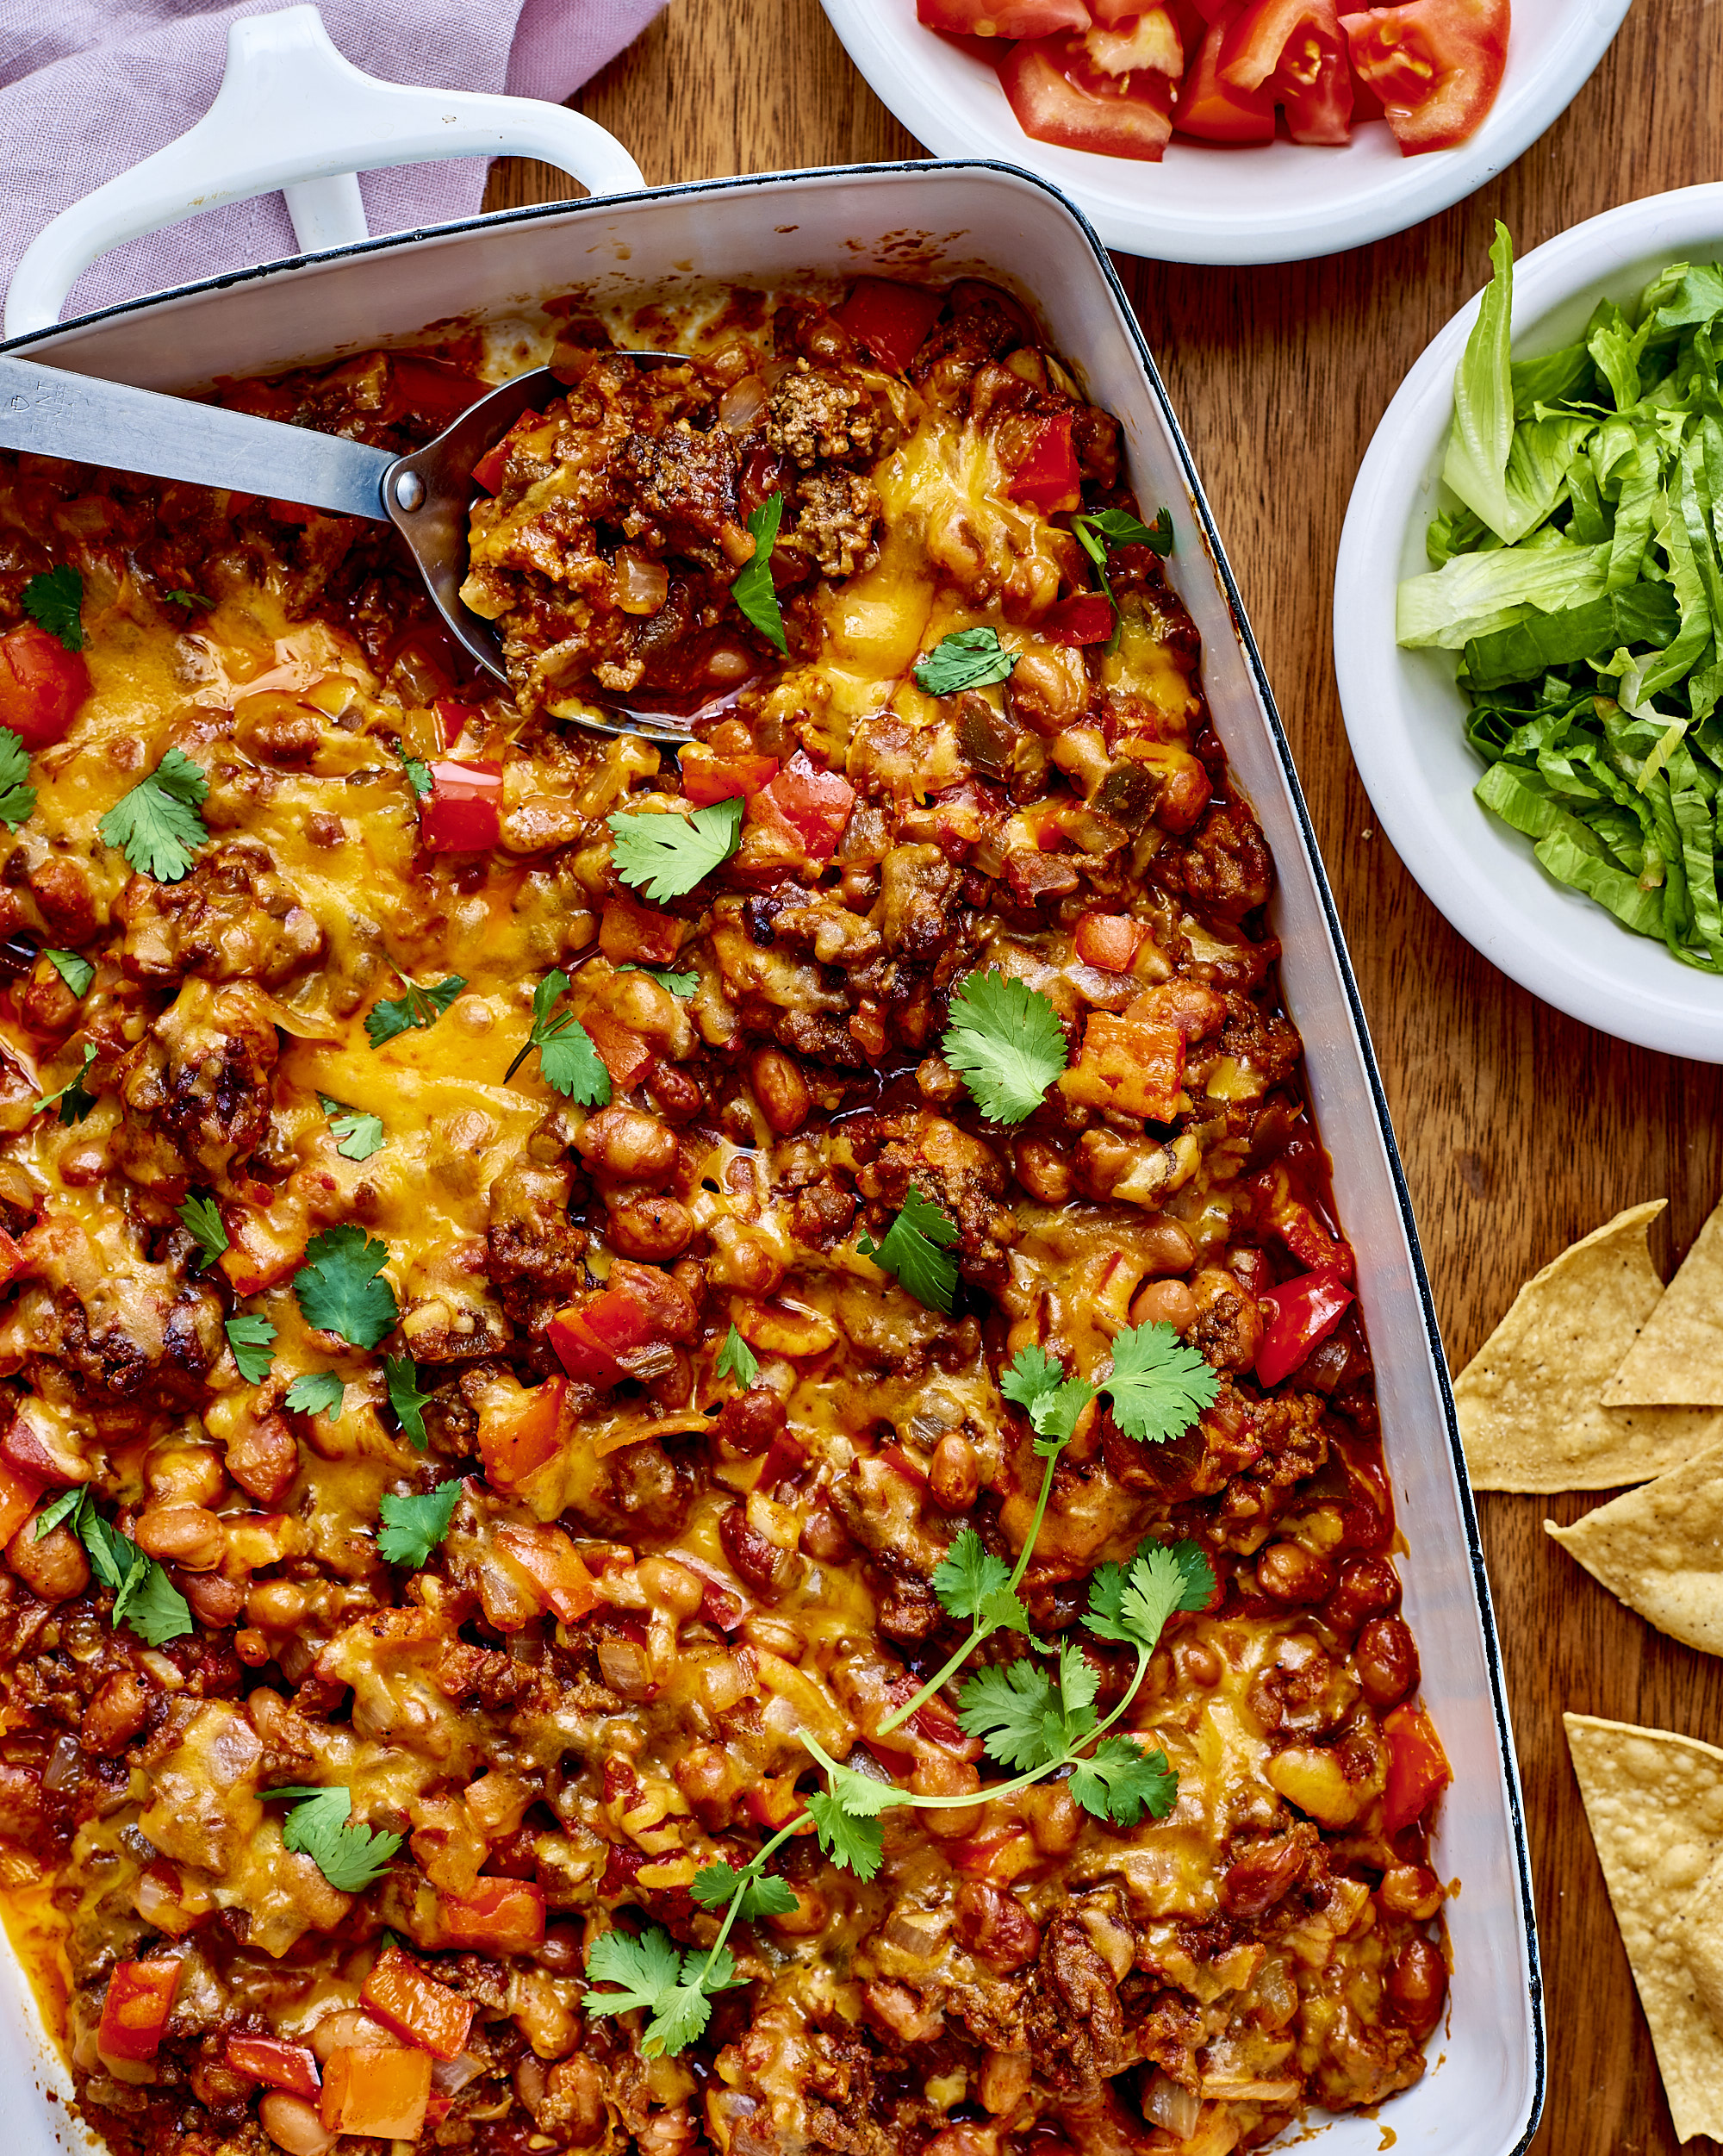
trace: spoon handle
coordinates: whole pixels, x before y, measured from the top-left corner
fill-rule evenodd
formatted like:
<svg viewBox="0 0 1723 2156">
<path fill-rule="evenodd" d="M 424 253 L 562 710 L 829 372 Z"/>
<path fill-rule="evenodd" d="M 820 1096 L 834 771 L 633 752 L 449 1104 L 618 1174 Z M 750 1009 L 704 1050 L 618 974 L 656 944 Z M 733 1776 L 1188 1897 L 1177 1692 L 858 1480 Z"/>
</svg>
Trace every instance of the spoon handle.
<svg viewBox="0 0 1723 2156">
<path fill-rule="evenodd" d="M 328 434 L 6 356 L 0 356 L 0 446 L 293 502 L 334 512 L 383 520 L 382 482 L 394 459 L 389 452 Z"/>
</svg>

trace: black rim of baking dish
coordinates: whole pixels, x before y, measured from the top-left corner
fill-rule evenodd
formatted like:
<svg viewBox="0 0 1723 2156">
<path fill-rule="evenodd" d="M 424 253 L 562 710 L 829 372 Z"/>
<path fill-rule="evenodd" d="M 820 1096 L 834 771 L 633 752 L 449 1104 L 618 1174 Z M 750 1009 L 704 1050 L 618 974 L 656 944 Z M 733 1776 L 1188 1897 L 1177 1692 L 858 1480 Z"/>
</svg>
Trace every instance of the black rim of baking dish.
<svg viewBox="0 0 1723 2156">
<path fill-rule="evenodd" d="M 0 343 L 0 352 L 22 352 L 75 330 L 145 313 L 165 303 L 261 282 L 303 269 L 474 232 L 674 199 L 880 177 L 991 171 L 1033 188 L 1054 201 L 1080 233 L 1114 300 L 1172 441 L 1271 735 L 1344 990 L 1392 1182 L 1434 1374 L 1456 1480 L 1506 1792 L 1527 1962 L 1533 2055 L 1532 2100 L 1521 2135 L 1502 2156 L 1524 2156 L 1539 2128 L 1546 2093 L 1546 2048 L 1540 1953 L 1522 1797 L 1487 1570 L 1434 1304 L 1407 1181 L 1349 951 L 1306 801 L 1270 682 L 1192 454 L 1132 304 L 1106 249 L 1085 212 L 1052 182 L 1009 161 L 986 159 L 924 159 L 742 175 L 509 209 L 395 232 L 219 274 L 110 305 Z"/>
</svg>

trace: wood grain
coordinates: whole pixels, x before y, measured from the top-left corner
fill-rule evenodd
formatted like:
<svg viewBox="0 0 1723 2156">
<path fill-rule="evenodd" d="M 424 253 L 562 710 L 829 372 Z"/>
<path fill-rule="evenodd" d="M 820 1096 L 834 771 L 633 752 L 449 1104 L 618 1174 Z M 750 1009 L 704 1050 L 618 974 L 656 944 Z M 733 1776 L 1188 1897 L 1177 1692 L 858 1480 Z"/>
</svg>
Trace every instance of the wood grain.
<svg viewBox="0 0 1723 2156">
<path fill-rule="evenodd" d="M 1610 53 L 1566 114 L 1513 166 L 1466 203 L 1408 234 L 1320 262 L 1252 270 L 1120 264 L 1191 442 L 1276 688 L 1338 898 L 1400 1137 L 1449 1351 L 1457 1368 L 1473 1353 L 1526 1276 L 1614 1211 L 1651 1195 L 1670 1200 L 1652 1245 L 1667 1271 L 1723 1190 L 1723 1107 L 1717 1070 L 1623 1047 L 1541 1006 L 1469 950 L 1425 900 L 1379 833 L 1347 751 L 1331 659 L 1332 570 L 1346 505 L 1361 453 L 1393 392 L 1421 348 L 1485 277 L 1492 219 L 1502 216 L 1521 251 L 1614 204 L 1723 171 L 1723 47 L 1715 0 L 1639 0 Z M 1597 1499 L 1491 1497 L 1480 1501 L 1526 1788 L 1545 1960 L 1552 2072 L 1538 2156 L 1671 2156 L 1677 2147 L 1572 1778 L 1559 1720 L 1564 1707 L 1717 1738 L 1723 1729 L 1723 1665 L 1667 1641 L 1618 1605 L 1544 1536 L 1543 1517 L 1576 1518 Z M 575 102 L 624 140 L 653 183 L 917 153 L 849 63 L 814 0 L 675 0 L 651 29 Z M 564 184 L 513 170 L 495 176 L 494 203 L 560 196 Z"/>
</svg>

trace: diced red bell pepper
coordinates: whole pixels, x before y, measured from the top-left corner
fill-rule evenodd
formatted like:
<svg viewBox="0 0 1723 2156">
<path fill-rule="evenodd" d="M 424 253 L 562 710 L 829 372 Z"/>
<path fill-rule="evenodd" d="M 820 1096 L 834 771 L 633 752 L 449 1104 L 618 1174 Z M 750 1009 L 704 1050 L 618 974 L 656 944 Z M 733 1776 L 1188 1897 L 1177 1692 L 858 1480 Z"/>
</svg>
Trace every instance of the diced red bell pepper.
<svg viewBox="0 0 1723 2156">
<path fill-rule="evenodd" d="M 62 740 L 80 706 L 91 693 L 90 672 L 81 652 L 68 651 L 57 637 L 31 620 L 0 637 L 0 725 L 11 728 L 27 749 L 33 751 Z"/>
<path fill-rule="evenodd" d="M 1335 1271 L 1319 1271 L 1306 1274 L 1265 1291 L 1258 1299 L 1269 1314 L 1255 1365 L 1257 1380 L 1266 1387 L 1277 1385 L 1302 1364 L 1310 1351 L 1334 1331 L 1355 1298 Z"/>
<path fill-rule="evenodd" d="M 307 526 L 324 513 L 313 506 L 282 498 L 271 498 L 266 505 L 269 514 L 277 521 L 299 526 Z"/>
<path fill-rule="evenodd" d="M 536 411 L 530 411 L 522 414 L 502 437 L 474 465 L 471 476 L 475 483 L 485 492 L 494 495 L 501 483 L 506 464 L 518 436 L 529 429 L 542 425 L 544 414 Z"/>
<path fill-rule="evenodd" d="M 557 1449 L 560 1413 L 566 1388 L 565 1380 L 553 1378 L 531 1388 L 519 1386 L 512 1378 L 499 1376 L 490 1380 L 478 1395 L 478 1447 L 487 1480 L 500 1490 L 515 1489 L 554 1455 Z"/>
<path fill-rule="evenodd" d="M 391 1943 L 380 1953 L 361 1986 L 360 1997 L 363 2006 L 394 2033 L 440 2059 L 453 2059 L 463 2050 L 476 2010 L 476 2003 L 433 1979 L 417 1962 Z"/>
<path fill-rule="evenodd" d="M 619 1089 L 632 1084 L 654 1061 L 653 1052 L 638 1036 L 606 1013 L 594 1011 L 581 1019 L 614 1087 Z"/>
<path fill-rule="evenodd" d="M 1007 482 L 1006 493 L 1014 500 L 1026 502 L 1046 515 L 1077 509 L 1081 504 L 1080 473 L 1072 438 L 1074 414 L 1068 410 L 1044 419 L 1034 445 Z"/>
<path fill-rule="evenodd" d="M 177 1958 L 118 1963 L 110 1976 L 97 2034 L 97 2051 L 103 2058 L 129 2062 L 148 2061 L 155 2057 L 166 2027 L 183 1966 Z"/>
<path fill-rule="evenodd" d="M 598 946 L 604 956 L 614 963 L 666 964 L 675 957 L 682 939 L 685 925 L 675 916 L 637 903 L 621 892 L 606 898 L 601 918 Z"/>
<path fill-rule="evenodd" d="M 4 1286 L 27 1268 L 28 1260 L 20 1245 L 9 1235 L 0 1230 L 0 1286 Z"/>
<path fill-rule="evenodd" d="M 319 2113 L 325 2130 L 370 2136 L 385 2140 L 417 2139 L 424 2126 L 431 2092 L 432 2056 L 427 2051 L 405 2046 L 379 2044 L 338 2047 L 327 2061 Z"/>
<path fill-rule="evenodd" d="M 1275 102 L 1272 91 L 1266 86 L 1252 90 L 1240 89 L 1223 79 L 1219 68 L 1228 35 L 1245 10 L 1230 1 L 1214 16 L 1194 63 L 1188 68 L 1173 116 L 1176 130 L 1202 140 L 1238 144 L 1272 141 L 1275 132 Z"/>
<path fill-rule="evenodd" d="M 625 1373 L 629 1355 L 649 1343 L 670 1336 L 685 1323 L 681 1291 L 655 1268 L 619 1259 L 605 1287 L 582 1305 L 568 1306 L 551 1319 L 548 1333 L 552 1346 L 571 1376 L 594 1384 L 614 1385 Z"/>
<path fill-rule="evenodd" d="M 1140 1007 L 1145 1000 L 1137 997 L 1122 1015 L 1094 1010 L 1087 1017 L 1080 1051 L 1057 1081 L 1067 1099 L 1078 1106 L 1132 1115 L 1164 1124 L 1175 1120 L 1183 1095 L 1187 1044 L 1177 1025 Z"/>
<path fill-rule="evenodd" d="M 600 1598 L 591 1574 L 567 1536 L 554 1526 L 526 1527 L 503 1525 L 496 1530 L 497 1546 L 527 1573 L 541 1593 L 544 1602 L 564 1624 L 575 1623 L 598 1605 Z"/>
<path fill-rule="evenodd" d="M 1147 925 L 1125 915 L 1089 913 L 1079 918 L 1073 938 L 1078 956 L 1086 963 L 1102 969 L 1121 974 L 1129 973 L 1148 930 Z"/>
<path fill-rule="evenodd" d="M 787 838 L 812 860 L 826 860 L 832 857 L 855 802 L 855 790 L 840 775 L 819 770 L 799 748 L 786 768 L 766 787 L 749 798 L 748 814 L 751 821 Z"/>
<path fill-rule="evenodd" d="M 229 1200 L 221 1209 L 230 1245 L 217 1262 L 238 1296 L 249 1296 L 283 1284 L 304 1263 L 309 1231 L 302 1206 L 277 1205 L 271 1211 Z"/>
<path fill-rule="evenodd" d="M 444 1894 L 439 1900 L 440 1930 L 446 1942 L 454 1947 L 495 1952 L 529 1952 L 544 1942 L 545 1901 L 543 1890 L 531 1881 L 482 1879 L 470 1898 Z"/>
<path fill-rule="evenodd" d="M 687 798 L 697 806 L 707 806 L 726 799 L 746 798 L 769 785 L 780 769 L 775 758 L 748 753 L 718 756 L 702 744 L 693 743 L 679 752 L 682 789 Z"/>
<path fill-rule="evenodd" d="M 260 2083 L 314 2103 L 320 2093 L 321 2081 L 314 2054 L 308 2048 L 271 2037 L 240 2034 L 228 2036 L 226 2047 L 226 2063 L 230 2069 Z"/>
<path fill-rule="evenodd" d="M 835 320 L 889 371 L 902 372 L 914 356 L 944 308 L 943 294 L 892 280 L 868 277 L 859 279 Z"/>
<path fill-rule="evenodd" d="M 1396 1833 L 1421 1816 L 1452 1779 L 1452 1772 L 1440 1742 L 1427 1713 L 1420 1707 L 1404 1704 L 1394 1709 L 1384 1720 L 1383 1729 L 1389 1746 L 1390 1762 L 1384 1802 L 1384 1823 L 1390 1834 Z"/>
<path fill-rule="evenodd" d="M 501 766 L 495 762 L 439 760 L 429 765 L 432 792 L 420 802 L 420 834 L 427 850 L 436 852 L 474 852 L 491 850 L 499 841 L 502 779 Z"/>
<path fill-rule="evenodd" d="M 390 360 L 391 403 L 407 407 L 445 427 L 495 387 L 443 361 L 412 354 L 396 354 Z"/>
<path fill-rule="evenodd" d="M 804 1803 L 796 1788 L 797 1777 L 794 1772 L 774 1777 L 764 1777 L 751 1785 L 743 1796 L 743 1806 L 757 1826 L 773 1832 L 781 1830 L 804 1809 Z"/>
<path fill-rule="evenodd" d="M 945 1855 L 955 1868 L 965 1876 L 1007 1883 L 1036 1861 L 1036 1853 L 1032 1837 L 1024 1831 L 1010 1830 L 983 1836 L 966 1838 L 945 1845 Z"/>
<path fill-rule="evenodd" d="M 3 1547 L 26 1522 L 47 1486 L 0 1463 L 0 1547 Z"/>
<path fill-rule="evenodd" d="M 1331 1232 L 1307 1200 L 1293 1194 L 1283 1169 L 1271 1170 L 1257 1180 L 1254 1187 L 1269 1198 L 1264 1224 L 1280 1239 L 1291 1254 L 1310 1271 L 1334 1272 L 1347 1281 L 1355 1277 L 1355 1259 L 1349 1245 Z"/>
<path fill-rule="evenodd" d="M 1111 602 L 1101 593 L 1079 593 L 1067 598 L 1050 609 L 1036 626 L 1040 634 L 1048 639 L 1069 646 L 1077 647 L 1106 641 L 1112 634 L 1115 617 Z"/>
</svg>

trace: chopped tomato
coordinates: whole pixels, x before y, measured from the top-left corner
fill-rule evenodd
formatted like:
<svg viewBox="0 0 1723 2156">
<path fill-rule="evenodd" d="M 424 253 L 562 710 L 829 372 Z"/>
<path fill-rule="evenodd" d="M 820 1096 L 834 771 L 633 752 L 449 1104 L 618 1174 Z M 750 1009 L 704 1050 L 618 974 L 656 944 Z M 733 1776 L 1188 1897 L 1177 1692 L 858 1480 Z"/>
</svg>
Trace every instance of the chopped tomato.
<svg viewBox="0 0 1723 2156">
<path fill-rule="evenodd" d="M 1074 939 L 1077 954 L 1085 963 L 1115 973 L 1129 973 L 1148 930 L 1147 925 L 1123 915 L 1086 913 L 1077 923 Z"/>
<path fill-rule="evenodd" d="M 1074 412 L 1067 410 L 1045 419 L 1026 457 L 1019 463 L 1007 483 L 1006 491 L 1013 500 L 1026 501 L 1047 516 L 1081 506 L 1081 477 L 1072 438 Z"/>
<path fill-rule="evenodd" d="M 226 2063 L 231 2070 L 270 2086 L 315 2103 L 322 2085 L 314 2057 L 309 2049 L 271 2037 L 239 2034 L 228 2036 L 226 2047 Z"/>
<path fill-rule="evenodd" d="M 427 2051 L 392 2043 L 337 2047 L 327 2061 L 319 2109 L 325 2130 L 387 2140 L 415 2140 L 423 2128 L 431 2092 L 432 2056 Z"/>
<path fill-rule="evenodd" d="M 631 1084 L 654 1061 L 652 1051 L 638 1036 L 606 1014 L 596 1012 L 587 1014 L 582 1021 L 614 1087 L 621 1089 Z"/>
<path fill-rule="evenodd" d="M 1173 114 L 1173 126 L 1181 132 L 1205 140 L 1239 144 L 1272 141 L 1275 130 L 1275 103 L 1272 92 L 1265 87 L 1248 92 L 1226 82 L 1220 73 L 1220 60 L 1229 33 L 1244 9 L 1230 3 L 1221 8 L 1214 17 L 1196 59 L 1185 78 Z"/>
<path fill-rule="evenodd" d="M 537 411 L 528 411 L 521 415 L 501 438 L 474 465 L 471 475 L 473 482 L 484 491 L 494 495 L 501 483 L 505 466 L 517 436 L 543 423 L 544 414 Z"/>
<path fill-rule="evenodd" d="M 46 1484 L 4 1465 L 0 1465 L 0 1547 L 7 1543 L 24 1524 L 46 1488 Z"/>
<path fill-rule="evenodd" d="M 453 1947 L 501 1952 L 529 1952 L 544 1942 L 545 1904 L 544 1891 L 532 1881 L 481 1879 L 472 1897 L 459 1897 L 445 1894 L 439 1900 L 440 1927 L 444 1938 Z"/>
<path fill-rule="evenodd" d="M 1334 1330 L 1354 1298 L 1336 1271 L 1310 1272 L 1262 1292 L 1258 1299 L 1268 1317 L 1255 1365 L 1255 1374 L 1260 1384 L 1272 1387 L 1301 1365 L 1311 1350 Z"/>
<path fill-rule="evenodd" d="M 28 750 L 54 745 L 64 738 L 78 709 L 92 691 L 89 669 L 82 654 L 67 651 L 59 639 L 32 620 L 0 637 L 0 724 L 12 729 Z"/>
<path fill-rule="evenodd" d="M 1100 90 L 1142 72 L 1176 79 L 1184 73 L 1184 46 L 1178 23 L 1168 5 L 1155 5 L 1120 22 L 1117 27 L 1098 27 L 1073 41 L 1073 73 L 1086 87 Z"/>
<path fill-rule="evenodd" d="M 1284 107 L 1294 141 L 1337 145 L 1349 140 L 1353 97 L 1351 74 L 1334 0 L 1253 0 L 1228 28 L 1219 60 L 1219 75 L 1232 88 L 1251 93 L 1266 86 Z"/>
<path fill-rule="evenodd" d="M 675 916 L 637 903 L 625 894 L 617 893 L 606 899 L 601 917 L 599 942 L 600 951 L 613 962 L 662 965 L 675 957 L 682 938 L 683 925 Z"/>
<path fill-rule="evenodd" d="M 390 364 L 391 402 L 412 409 L 433 421 L 439 427 L 445 427 L 495 387 L 444 362 L 409 354 L 394 356 Z"/>
<path fill-rule="evenodd" d="M 132 2063 L 154 2059 L 166 2027 L 183 1966 L 177 1959 L 119 1962 L 112 1972 L 101 2016 L 96 2042 L 97 2052 L 104 2058 Z"/>
<path fill-rule="evenodd" d="M 707 806 L 726 799 L 748 797 L 769 785 L 780 769 L 776 759 L 751 754 L 718 755 L 702 745 L 692 744 L 680 751 L 681 782 L 685 796 L 697 806 Z"/>
<path fill-rule="evenodd" d="M 999 65 L 1000 82 L 1019 125 L 1030 138 L 1074 149 L 1145 161 L 1160 162 L 1171 134 L 1172 78 L 1146 72 L 1115 78 L 1095 74 L 1077 49 L 1078 41 L 1067 37 L 1024 41 L 1014 47 Z M 1030 499 L 1047 514 L 1080 506 L 1080 490 L 1074 456 L 1048 465 L 1048 483 L 1027 491 L 1018 489 L 1027 466 L 1018 473 L 1008 490 L 1017 499 Z M 1065 449 L 1069 452 L 1067 414 Z"/>
<path fill-rule="evenodd" d="M 268 514 L 277 521 L 306 527 L 324 513 L 313 506 L 282 498 L 271 498 L 266 504 Z"/>
<path fill-rule="evenodd" d="M 1086 29 L 1092 21 L 1091 8 L 1082 0 L 917 0 L 917 19 L 924 26 L 952 34 L 1015 39 L 1040 38 L 1061 30 Z"/>
<path fill-rule="evenodd" d="M 455 698 L 438 697 L 433 701 L 432 710 L 436 723 L 440 731 L 439 748 L 457 741 L 467 725 L 480 715 L 480 707 Z"/>
<path fill-rule="evenodd" d="M 888 370 L 901 372 L 906 368 L 942 311 L 945 294 L 892 280 L 868 277 L 858 280 L 836 318 L 841 327 Z"/>
<path fill-rule="evenodd" d="M 627 1357 L 636 1350 L 663 1337 L 681 1322 L 681 1305 L 669 1299 L 681 1292 L 655 1268 L 620 1259 L 613 1264 L 606 1287 L 582 1305 L 566 1306 L 550 1321 L 549 1341 L 571 1377 L 600 1386 L 615 1385 L 625 1373 Z"/>
<path fill-rule="evenodd" d="M 1342 16 L 1355 72 L 1377 97 L 1403 154 L 1413 155 L 1454 146 L 1473 133 L 1490 109 L 1502 80 L 1509 24 L 1509 0 L 1407 0 L 1405 3 Z"/>
<path fill-rule="evenodd" d="M 787 838 L 812 860 L 827 860 L 833 855 L 854 805 L 855 789 L 838 774 L 819 771 L 799 748 L 788 763 L 766 788 L 749 798 L 748 814 L 752 821 Z"/>
<path fill-rule="evenodd" d="M 1120 1016 L 1096 1010 L 1087 1019 L 1080 1054 L 1058 1080 L 1062 1093 L 1076 1105 L 1138 1116 L 1162 1124 L 1175 1120 L 1183 1097 L 1186 1042 L 1179 1028 L 1164 1019 L 1139 1013 L 1140 997 Z"/>
<path fill-rule="evenodd" d="M 488 1382 L 477 1397 L 478 1422 L 477 1443 L 487 1481 L 503 1491 L 517 1487 L 553 1456 L 557 1449 L 559 1418 L 567 1382 L 555 1377 L 531 1388 L 519 1386 L 512 1377 L 498 1375 Z"/>
<path fill-rule="evenodd" d="M 475 2003 L 433 1979 L 416 1961 L 391 1943 L 380 1953 L 360 1988 L 360 2003 L 394 2033 L 439 2059 L 453 2059 L 463 2050 L 476 2010 Z"/>
<path fill-rule="evenodd" d="M 420 835 L 429 851 L 466 852 L 488 851 L 498 844 L 502 782 L 501 764 L 488 761 L 473 762 L 442 760 L 429 764 L 432 791 L 420 805 Z"/>
<path fill-rule="evenodd" d="M 498 1547 L 529 1575 L 545 1604 L 563 1623 L 574 1623 L 595 1608 L 600 1598 L 590 1573 L 565 1533 L 553 1527 L 524 1527 L 504 1525 L 495 1530 Z"/>
<path fill-rule="evenodd" d="M 1059 602 L 1046 614 L 1036 626 L 1040 635 L 1068 646 L 1081 646 L 1107 640 L 1113 632 L 1114 615 L 1111 602 L 1101 593 L 1080 593 Z"/>
<path fill-rule="evenodd" d="M 1385 1824 L 1389 1834 L 1396 1833 L 1421 1817 L 1452 1779 L 1451 1768 L 1433 1724 L 1422 1708 L 1403 1704 L 1393 1710 L 1382 1723 L 1390 1756 L 1384 1803 Z"/>
</svg>

